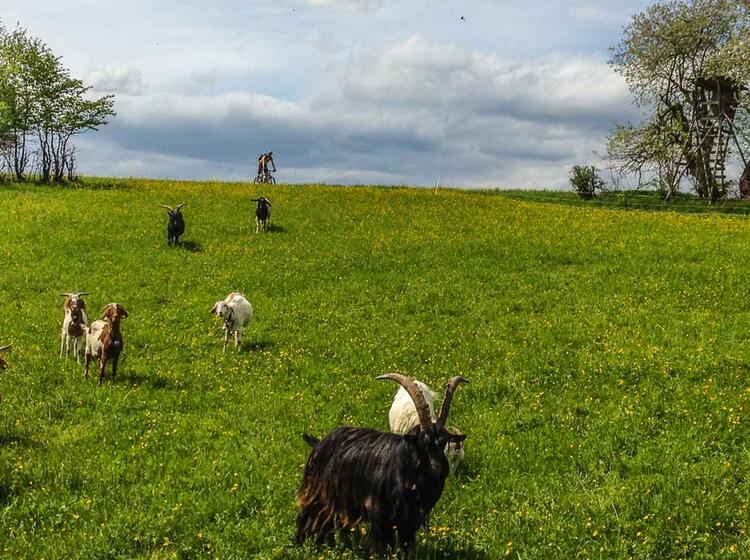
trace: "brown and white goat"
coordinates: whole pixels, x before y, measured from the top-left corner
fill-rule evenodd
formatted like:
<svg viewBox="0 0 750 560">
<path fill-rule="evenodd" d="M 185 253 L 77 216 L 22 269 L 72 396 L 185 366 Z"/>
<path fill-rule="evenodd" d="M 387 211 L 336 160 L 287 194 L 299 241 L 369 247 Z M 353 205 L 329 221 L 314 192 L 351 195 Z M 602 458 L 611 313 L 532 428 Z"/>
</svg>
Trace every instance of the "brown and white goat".
<svg viewBox="0 0 750 560">
<path fill-rule="evenodd" d="M 98 387 L 103 383 L 105 375 L 105 364 L 109 359 L 112 364 L 112 384 L 115 380 L 118 361 L 124 345 L 122 334 L 120 328 L 120 321 L 129 316 L 124 307 L 117 303 L 109 303 L 103 310 L 102 318 L 93 322 L 86 337 L 85 374 L 88 379 L 89 366 L 92 359 L 97 356 L 99 363 L 99 374 Z"/>
<path fill-rule="evenodd" d="M 0 371 L 7 369 L 8 365 L 4 358 L 0 354 Z M 7 345 L 5 346 L 0 348 L 0 352 L 2 352 L 6 351 L 10 349 L 12 345 Z M 2 396 L 0 396 L 0 400 L 2 400 Z"/>
<path fill-rule="evenodd" d="M 0 355 L 0 370 L 2 370 L 7 369 L 8 365 L 4 358 Z M 10 349 L 12 345 L 7 345 L 3 347 L 0 347 L 0 352 L 4 352 Z"/>
<path fill-rule="evenodd" d="M 86 305 L 81 296 L 88 295 L 88 292 L 68 292 L 60 294 L 67 299 L 63 305 L 64 317 L 61 334 L 60 358 L 62 358 L 64 348 L 66 357 L 69 355 L 71 337 L 73 340 L 73 350 L 76 361 L 80 363 L 79 342 L 85 335 L 88 323 L 88 319 L 85 312 Z"/>
</svg>

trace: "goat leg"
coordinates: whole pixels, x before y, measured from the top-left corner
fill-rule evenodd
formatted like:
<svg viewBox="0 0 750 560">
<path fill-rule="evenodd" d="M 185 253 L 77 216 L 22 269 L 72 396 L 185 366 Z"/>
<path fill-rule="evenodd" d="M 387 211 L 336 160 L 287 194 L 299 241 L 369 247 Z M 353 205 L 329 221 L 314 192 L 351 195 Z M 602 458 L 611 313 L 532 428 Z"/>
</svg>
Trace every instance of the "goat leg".
<svg viewBox="0 0 750 560">
<path fill-rule="evenodd" d="M 97 385 L 97 387 L 101 386 L 103 383 L 105 376 L 105 360 L 101 357 L 100 356 L 99 365 L 99 379 Z"/>
<path fill-rule="evenodd" d="M 85 354 L 85 366 L 84 377 L 88 379 L 89 373 L 89 368 L 92 356 L 91 355 L 88 351 Z"/>
<path fill-rule="evenodd" d="M 242 331 L 238 330 L 234 332 L 236 333 L 235 334 L 236 348 L 238 352 L 240 351 L 241 343 L 241 332 Z"/>
<path fill-rule="evenodd" d="M 119 360 L 119 355 L 115 355 L 112 359 L 112 377 L 111 382 L 114 386 L 116 375 L 118 362 Z"/>
<path fill-rule="evenodd" d="M 64 342 L 66 337 L 64 332 L 62 333 L 61 334 L 61 341 L 59 358 L 62 358 L 63 354 Z"/>
<path fill-rule="evenodd" d="M 73 344 L 74 353 L 77 363 L 80 364 L 79 342 L 79 337 L 74 338 L 74 346 Z"/>
</svg>

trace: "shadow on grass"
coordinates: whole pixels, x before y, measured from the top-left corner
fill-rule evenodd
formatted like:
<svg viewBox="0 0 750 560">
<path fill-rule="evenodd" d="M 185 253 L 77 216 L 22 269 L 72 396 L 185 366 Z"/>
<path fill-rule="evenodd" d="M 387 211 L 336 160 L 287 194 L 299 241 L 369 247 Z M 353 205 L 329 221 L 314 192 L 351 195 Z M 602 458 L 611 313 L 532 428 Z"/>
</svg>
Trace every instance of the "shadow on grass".
<svg viewBox="0 0 750 560">
<path fill-rule="evenodd" d="M 0 448 L 4 448 L 14 446 L 25 447 L 30 448 L 35 447 L 39 447 L 39 443 L 24 435 L 6 433 L 2 433 L 0 436 Z"/>
<path fill-rule="evenodd" d="M 262 340 L 260 341 L 242 343 L 242 347 L 241 347 L 243 351 L 257 351 L 270 349 L 275 347 L 276 343 L 272 341 L 266 340 Z"/>
<path fill-rule="evenodd" d="M 174 388 L 174 383 L 170 379 L 156 375 L 141 375 L 134 373 L 129 375 L 125 375 L 121 377 L 118 374 L 118 380 L 121 379 L 123 383 L 131 386 L 149 386 L 152 388 L 157 390 L 170 389 Z"/>
<path fill-rule="evenodd" d="M 423 544 L 417 547 L 411 552 L 403 557 L 406 559 L 443 560 L 489 560 L 490 556 L 485 552 L 476 548 L 471 545 L 464 546 L 456 543 L 446 543 L 438 545 Z M 501 555 L 498 553 L 491 558 L 497 558 Z"/>
<path fill-rule="evenodd" d="M 479 471 L 476 464 L 472 462 L 463 461 L 459 465 L 453 475 L 449 476 L 448 481 L 454 480 L 458 482 L 470 482 L 476 479 L 479 475 Z"/>
<path fill-rule="evenodd" d="M 267 228 L 267 232 L 270 233 L 286 233 L 287 229 L 283 226 L 271 223 L 270 223 Z"/>
<path fill-rule="evenodd" d="M 202 245 L 198 242 L 189 240 L 187 241 L 183 241 L 178 244 L 178 248 L 179 247 L 189 252 L 197 253 L 202 251 Z"/>
<path fill-rule="evenodd" d="M 404 552 L 399 548 L 397 552 L 391 554 L 386 558 L 402 560 L 488 560 L 498 558 L 498 555 L 491 555 L 469 544 L 465 544 L 450 542 L 443 542 L 439 543 L 415 543 L 408 552 Z M 348 558 L 352 552 L 355 558 L 368 558 L 365 549 L 365 539 L 362 535 L 343 536 L 338 534 L 335 544 L 329 543 L 330 547 L 322 546 L 317 547 L 309 542 L 299 549 L 320 554 L 327 549 L 334 550 Z M 421 533 L 416 536 L 419 540 Z"/>
</svg>

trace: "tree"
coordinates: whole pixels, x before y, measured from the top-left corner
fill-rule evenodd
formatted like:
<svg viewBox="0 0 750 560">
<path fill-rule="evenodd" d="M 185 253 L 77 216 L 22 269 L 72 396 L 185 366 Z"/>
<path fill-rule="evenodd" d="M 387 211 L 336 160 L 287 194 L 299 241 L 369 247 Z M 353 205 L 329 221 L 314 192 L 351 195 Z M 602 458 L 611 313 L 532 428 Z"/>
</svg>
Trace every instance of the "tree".
<svg viewBox="0 0 750 560">
<path fill-rule="evenodd" d="M 90 98 L 90 89 L 79 80 L 71 77 L 69 71 L 42 41 L 28 36 L 25 30 L 19 28 L 10 34 L 0 27 L 0 135 L 4 134 L 9 147 L 6 153 L 9 166 L 16 180 L 25 180 L 33 156 L 37 159 L 39 176 L 43 182 L 61 182 L 66 177 L 74 177 L 73 162 L 74 147 L 71 142 L 72 136 L 91 130 L 97 130 L 113 114 L 114 97 L 110 95 L 97 98 Z"/>
<path fill-rule="evenodd" d="M 750 44 L 746 38 L 750 33 L 750 3 L 745 0 L 676 0 L 657 3 L 635 16 L 625 29 L 622 41 L 613 48 L 612 66 L 625 78 L 637 105 L 647 110 L 647 116 L 641 124 L 618 126 L 609 139 L 609 154 L 622 173 L 638 175 L 639 182 L 652 175 L 670 195 L 678 190 L 684 178 L 691 178 L 698 196 L 714 200 L 727 195 L 726 166 L 728 158 L 737 155 L 744 160 L 748 144 L 746 134 L 750 105 L 747 86 L 750 82 Z"/>
</svg>

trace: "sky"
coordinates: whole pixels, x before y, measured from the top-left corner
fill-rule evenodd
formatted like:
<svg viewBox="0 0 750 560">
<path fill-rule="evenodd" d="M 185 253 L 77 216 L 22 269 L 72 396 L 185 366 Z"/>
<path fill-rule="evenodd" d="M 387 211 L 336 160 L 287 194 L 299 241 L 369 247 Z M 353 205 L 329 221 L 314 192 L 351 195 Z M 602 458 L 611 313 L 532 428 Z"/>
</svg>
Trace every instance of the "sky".
<svg viewBox="0 0 750 560">
<path fill-rule="evenodd" d="M 273 149 L 278 182 L 433 185 L 492 188 L 566 188 L 572 164 L 601 164 L 607 135 L 617 123 L 637 121 L 640 113 L 633 104 L 624 81 L 608 66 L 609 49 L 620 40 L 624 26 L 651 2 L 643 0 L 527 0 L 523 2 L 499 0 L 333 0 L 215 1 L 0 0 L 0 22 L 8 29 L 20 25 L 47 44 L 76 78 L 93 87 L 92 95 L 114 94 L 116 115 L 102 130 L 78 137 L 78 172 L 90 175 L 215 180 L 249 180 L 255 175 L 258 154 Z"/>
</svg>

